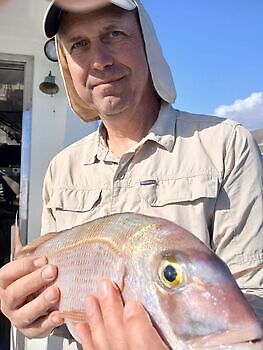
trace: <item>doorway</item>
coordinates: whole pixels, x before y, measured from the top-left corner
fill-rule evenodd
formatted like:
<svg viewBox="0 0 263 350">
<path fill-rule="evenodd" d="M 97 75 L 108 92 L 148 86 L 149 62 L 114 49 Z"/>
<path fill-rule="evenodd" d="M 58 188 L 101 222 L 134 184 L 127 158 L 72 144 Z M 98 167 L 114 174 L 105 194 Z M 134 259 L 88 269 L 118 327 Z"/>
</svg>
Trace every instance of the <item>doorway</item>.
<svg viewBox="0 0 263 350">
<path fill-rule="evenodd" d="M 31 131 L 32 82 L 33 60 L 31 56 L 12 55 L 0 53 L 0 268 L 10 261 L 10 257 L 12 250 L 12 245 L 11 228 L 15 221 L 16 213 L 20 213 L 19 225 L 23 242 L 25 243 L 27 239 L 27 204 L 28 192 Z M 8 321 L 0 311 L 0 350 L 10 350 L 10 325 Z"/>
</svg>

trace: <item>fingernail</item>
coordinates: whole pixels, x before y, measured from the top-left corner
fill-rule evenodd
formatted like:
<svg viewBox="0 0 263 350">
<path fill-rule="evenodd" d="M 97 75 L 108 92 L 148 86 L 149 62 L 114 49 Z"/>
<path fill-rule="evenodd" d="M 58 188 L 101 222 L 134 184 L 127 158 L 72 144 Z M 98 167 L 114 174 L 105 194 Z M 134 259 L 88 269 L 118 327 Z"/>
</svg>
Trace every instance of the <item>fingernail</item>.
<svg viewBox="0 0 263 350">
<path fill-rule="evenodd" d="M 59 317 L 60 316 L 53 316 L 52 318 L 52 322 L 56 325 L 58 326 L 63 324 L 64 323 L 64 319 Z"/>
<path fill-rule="evenodd" d="M 51 288 L 47 290 L 45 294 L 45 297 L 48 302 L 53 302 L 57 301 L 58 297 L 58 294 L 56 290 L 57 289 Z"/>
<path fill-rule="evenodd" d="M 47 266 L 42 272 L 42 276 L 45 280 L 49 281 L 54 279 L 56 275 L 52 267 L 51 266 Z"/>
<path fill-rule="evenodd" d="M 39 257 L 41 258 L 36 258 L 38 259 L 34 260 L 34 266 L 38 268 L 43 267 L 45 264 L 46 266 L 47 261 L 46 257 Z"/>
</svg>

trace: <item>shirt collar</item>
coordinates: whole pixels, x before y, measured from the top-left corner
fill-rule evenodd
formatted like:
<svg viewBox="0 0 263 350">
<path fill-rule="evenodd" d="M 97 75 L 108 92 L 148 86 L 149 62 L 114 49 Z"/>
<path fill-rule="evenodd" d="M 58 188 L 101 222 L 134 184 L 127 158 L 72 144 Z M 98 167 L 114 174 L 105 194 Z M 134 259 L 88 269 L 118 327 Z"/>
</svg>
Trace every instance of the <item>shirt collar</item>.
<svg viewBox="0 0 263 350">
<path fill-rule="evenodd" d="M 176 119 L 174 111 L 171 105 L 162 101 L 158 117 L 154 124 L 145 137 L 131 150 L 128 152 L 134 152 L 142 145 L 149 140 L 157 143 L 170 152 L 172 151 L 174 146 L 175 140 L 175 135 Z M 109 149 L 106 142 L 106 138 L 107 132 L 102 122 L 99 127 L 95 133 L 92 142 L 92 146 L 85 154 L 85 158 L 84 163 L 88 165 L 96 162 L 96 160 L 114 162 L 118 162 L 119 160 Z"/>
<path fill-rule="evenodd" d="M 175 111 L 170 104 L 166 103 L 167 102 L 162 102 L 158 117 L 151 129 L 150 129 L 148 134 L 139 144 L 145 143 L 147 140 L 151 140 L 155 142 L 164 147 L 167 151 L 171 152 L 174 148 L 175 140 L 176 117 Z"/>
<path fill-rule="evenodd" d="M 90 148 L 85 151 L 84 159 L 84 163 L 85 165 L 89 165 L 93 164 L 97 161 L 102 161 L 100 160 L 118 163 L 118 158 L 111 152 L 107 145 L 106 138 L 107 140 L 107 132 L 105 127 L 103 123 L 100 123 L 99 127 L 98 128 L 94 134 L 92 140 L 91 139 L 89 143 L 89 147 Z"/>
</svg>

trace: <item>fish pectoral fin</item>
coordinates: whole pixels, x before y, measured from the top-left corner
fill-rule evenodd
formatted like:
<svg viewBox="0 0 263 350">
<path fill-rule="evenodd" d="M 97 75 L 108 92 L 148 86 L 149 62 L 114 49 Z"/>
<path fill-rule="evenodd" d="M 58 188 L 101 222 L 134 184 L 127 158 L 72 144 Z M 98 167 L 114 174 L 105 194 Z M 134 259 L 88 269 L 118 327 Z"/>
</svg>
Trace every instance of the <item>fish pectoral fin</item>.
<svg viewBox="0 0 263 350">
<path fill-rule="evenodd" d="M 67 320 L 68 321 L 72 323 L 85 323 L 87 322 L 87 318 L 86 317 L 85 312 L 77 311 L 62 311 L 61 313 L 60 311 L 60 316 L 65 319 L 65 320 L 67 324 Z"/>
</svg>

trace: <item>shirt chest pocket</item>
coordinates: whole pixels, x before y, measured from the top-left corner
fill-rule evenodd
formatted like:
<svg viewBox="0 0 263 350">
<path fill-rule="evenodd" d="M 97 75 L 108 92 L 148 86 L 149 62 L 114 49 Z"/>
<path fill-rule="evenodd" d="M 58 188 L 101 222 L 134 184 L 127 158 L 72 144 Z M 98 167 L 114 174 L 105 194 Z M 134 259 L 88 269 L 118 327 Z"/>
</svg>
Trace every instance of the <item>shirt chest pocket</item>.
<svg viewBox="0 0 263 350">
<path fill-rule="evenodd" d="M 86 190 L 88 191 L 80 190 L 64 190 L 56 193 L 51 199 L 47 206 L 51 210 L 56 221 L 57 231 L 59 231 L 79 225 L 88 221 L 92 220 L 94 215 L 99 215 L 99 208 L 101 204 L 102 196 L 102 191 L 98 189 L 96 190 Z"/>
<path fill-rule="evenodd" d="M 204 175 L 189 177 L 156 181 L 156 184 L 144 185 L 139 185 L 143 188 L 140 191 L 142 204 L 144 208 L 144 212 L 149 215 L 166 218 L 192 232 L 204 242 L 208 245 L 210 244 L 210 235 L 212 231 L 213 221 L 216 202 L 219 189 L 219 180 L 215 176 L 214 178 Z M 145 183 L 151 183 L 149 181 Z"/>
<path fill-rule="evenodd" d="M 207 199 L 215 199 L 217 197 L 218 187 L 218 179 L 210 176 L 200 175 L 199 176 L 187 177 L 177 179 L 173 179 L 153 181 L 141 181 L 140 186 L 141 199 L 147 203 L 150 207 L 165 207 L 171 205 L 196 205 L 200 202 L 203 202 Z"/>
</svg>

